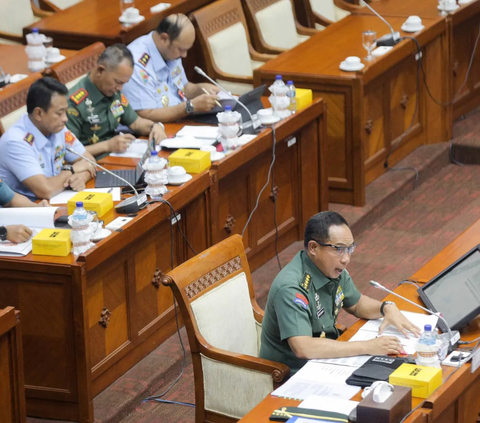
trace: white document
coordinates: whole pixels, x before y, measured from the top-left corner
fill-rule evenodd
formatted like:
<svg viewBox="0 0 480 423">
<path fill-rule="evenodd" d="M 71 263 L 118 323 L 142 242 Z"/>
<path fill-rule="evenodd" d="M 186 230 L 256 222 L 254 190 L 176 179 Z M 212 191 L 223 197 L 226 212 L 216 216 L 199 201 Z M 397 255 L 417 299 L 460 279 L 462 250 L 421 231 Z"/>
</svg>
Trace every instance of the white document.
<svg viewBox="0 0 480 423">
<path fill-rule="evenodd" d="M 361 355 L 363 356 L 344 357 L 340 358 L 322 359 L 314 359 L 310 361 L 320 363 L 338 365 L 345 366 L 349 366 L 357 368 L 361 367 L 371 356 L 367 355 Z"/>
<path fill-rule="evenodd" d="M 404 311 L 401 311 L 408 320 L 417 326 L 422 330 L 426 324 L 430 324 L 432 327 L 432 329 L 435 328 L 439 317 L 433 315 L 416 313 Z M 362 326 L 361 330 L 377 331 L 377 332 L 383 321 L 383 317 L 382 319 L 369 320 L 366 324 Z M 393 331 L 402 334 L 392 327 L 386 328 L 393 333 Z"/>
<path fill-rule="evenodd" d="M 25 256 L 32 251 L 32 242 L 31 238 L 27 241 L 22 243 L 16 244 L 7 240 L 8 241 L 0 241 L 0 256 L 8 256 L 12 257 Z M 32 228 L 32 237 L 36 235 L 39 231 Z"/>
<path fill-rule="evenodd" d="M 196 138 L 204 138 L 215 139 L 217 138 L 218 130 L 217 126 L 189 126 L 187 125 L 177 132 L 176 137 L 190 136 Z"/>
<path fill-rule="evenodd" d="M 65 190 L 50 199 L 49 202 L 52 205 L 67 204 L 70 199 L 78 193 L 71 190 Z M 83 190 L 89 192 L 96 192 L 111 193 L 112 195 L 113 201 L 121 201 L 121 187 L 113 187 L 111 188 L 91 188 Z"/>
<path fill-rule="evenodd" d="M 297 406 L 303 408 L 334 412 L 342 413 L 348 415 L 356 408 L 359 403 L 360 402 L 341 399 L 340 398 L 321 396 L 310 396 Z"/>
<path fill-rule="evenodd" d="M 173 138 L 169 138 L 165 139 L 160 142 L 160 146 L 163 147 L 173 149 L 186 148 L 199 149 L 203 146 L 208 146 L 212 145 L 216 142 L 216 138 L 196 138 L 192 136 L 189 135 L 185 136 L 178 136 Z"/>
<path fill-rule="evenodd" d="M 336 365 L 320 363 L 309 361 L 295 374 L 294 378 L 298 377 L 300 379 L 317 382 L 321 382 L 343 384 L 349 376 L 353 373 L 355 369 L 351 367 Z"/>
<path fill-rule="evenodd" d="M 144 154 L 148 147 L 148 140 L 140 139 L 135 139 L 130 145 L 125 152 L 121 153 L 110 153 L 110 156 L 114 157 L 137 158 L 141 158 Z"/>
</svg>

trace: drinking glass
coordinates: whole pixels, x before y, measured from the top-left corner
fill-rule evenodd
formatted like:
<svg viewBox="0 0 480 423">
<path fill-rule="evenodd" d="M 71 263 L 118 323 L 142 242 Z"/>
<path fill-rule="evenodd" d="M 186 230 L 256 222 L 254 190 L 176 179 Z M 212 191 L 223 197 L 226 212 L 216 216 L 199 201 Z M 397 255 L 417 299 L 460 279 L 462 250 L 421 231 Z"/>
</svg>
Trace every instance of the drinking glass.
<svg viewBox="0 0 480 423">
<path fill-rule="evenodd" d="M 367 30 L 362 33 L 362 40 L 364 48 L 367 50 L 368 54 L 365 58 L 366 61 L 373 61 L 374 57 L 371 53 L 371 51 L 375 48 L 376 44 L 376 33 L 375 31 Z"/>
<path fill-rule="evenodd" d="M 131 7 L 134 8 L 135 6 L 135 0 L 120 0 L 120 8 L 122 16 L 126 9 Z"/>
</svg>

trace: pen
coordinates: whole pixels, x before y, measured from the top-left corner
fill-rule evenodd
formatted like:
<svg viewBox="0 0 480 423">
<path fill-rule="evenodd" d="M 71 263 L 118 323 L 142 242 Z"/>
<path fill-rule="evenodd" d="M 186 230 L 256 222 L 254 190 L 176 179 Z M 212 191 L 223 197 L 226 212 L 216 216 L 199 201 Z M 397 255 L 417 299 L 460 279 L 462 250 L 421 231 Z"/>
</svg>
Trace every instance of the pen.
<svg viewBox="0 0 480 423">
<path fill-rule="evenodd" d="M 212 95 L 203 87 L 202 88 L 203 92 L 208 95 Z M 215 102 L 219 107 L 222 107 L 221 103 L 219 103 L 216 99 Z"/>
</svg>

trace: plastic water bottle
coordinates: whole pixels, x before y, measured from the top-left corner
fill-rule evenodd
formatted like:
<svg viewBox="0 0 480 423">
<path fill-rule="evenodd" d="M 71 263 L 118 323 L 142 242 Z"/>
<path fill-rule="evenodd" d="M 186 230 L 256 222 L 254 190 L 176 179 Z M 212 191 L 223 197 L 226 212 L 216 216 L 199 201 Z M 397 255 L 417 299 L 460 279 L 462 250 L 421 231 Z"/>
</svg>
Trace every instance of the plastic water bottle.
<svg viewBox="0 0 480 423">
<path fill-rule="evenodd" d="M 73 218 L 74 222 L 76 220 L 80 222 L 78 223 L 85 223 L 88 219 L 88 214 L 86 210 L 83 205 L 83 202 L 77 202 L 76 204 L 76 208 L 73 213 Z"/>
<path fill-rule="evenodd" d="M 28 57 L 28 67 L 30 71 L 35 72 L 45 69 L 45 64 L 44 59 L 46 55 L 46 49 L 43 43 L 45 36 L 39 33 L 38 28 L 33 28 L 32 33 L 26 35 L 27 45 L 25 49 L 26 53 Z"/>
<path fill-rule="evenodd" d="M 224 151 L 233 150 L 238 147 L 238 135 L 240 130 L 241 120 L 241 114 L 235 111 L 232 111 L 232 106 L 226 105 L 224 111 L 225 112 L 217 113 L 218 125 L 218 130 L 221 137 L 220 140 Z"/>
<path fill-rule="evenodd" d="M 282 75 L 276 75 L 275 80 L 273 84 L 275 86 L 284 87 L 285 85 L 285 84 L 282 78 Z"/>
<path fill-rule="evenodd" d="M 438 356 L 438 348 L 436 336 L 435 332 L 432 331 L 431 325 L 425 325 L 423 334 L 421 335 L 416 344 L 416 349 L 417 355 L 416 364 L 419 365 L 440 368 L 440 362 Z"/>
<path fill-rule="evenodd" d="M 149 194 L 151 199 L 154 200 L 159 200 L 162 198 L 163 194 L 162 194 L 160 189 L 155 189 L 158 188 L 156 183 L 150 183 L 149 186 Z M 152 150 L 154 151 L 151 151 L 151 157 L 149 161 L 149 165 L 153 165 L 154 166 L 149 166 L 149 169 L 153 168 L 160 167 L 161 160 L 158 156 L 158 152 L 156 150 Z M 157 171 L 153 170 L 153 173 Z M 152 171 L 149 170 L 149 172 L 152 172 Z M 156 181 L 151 181 L 154 182 L 158 182 Z"/>
<path fill-rule="evenodd" d="M 286 95 L 290 100 L 288 108 L 291 112 L 293 114 L 295 114 L 297 110 L 296 93 L 296 88 L 293 83 L 293 81 L 287 81 L 287 86 L 288 90 Z"/>
</svg>

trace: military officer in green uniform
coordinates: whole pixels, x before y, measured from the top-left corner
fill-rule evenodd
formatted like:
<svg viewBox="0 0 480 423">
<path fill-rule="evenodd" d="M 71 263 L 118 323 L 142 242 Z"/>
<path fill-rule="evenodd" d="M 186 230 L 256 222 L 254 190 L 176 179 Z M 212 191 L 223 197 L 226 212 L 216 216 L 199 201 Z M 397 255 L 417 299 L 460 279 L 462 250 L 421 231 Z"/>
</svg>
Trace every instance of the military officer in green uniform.
<svg viewBox="0 0 480 423">
<path fill-rule="evenodd" d="M 92 71 L 69 90 L 68 109 L 68 121 L 67 126 L 86 147 L 87 151 L 96 157 L 110 152 L 124 152 L 135 138 L 132 134 L 116 133 L 117 126 L 122 125 L 141 135 L 148 136 L 150 141 L 154 139 L 158 143 L 166 137 L 163 124 L 139 117 L 121 91 L 122 87 L 131 78 L 133 71 L 133 61 L 132 54 L 124 45 L 116 44 L 105 49 L 99 58 L 96 66 Z"/>
<path fill-rule="evenodd" d="M 371 319 L 384 318 L 379 334 L 389 325 L 393 325 L 407 336 L 418 336 L 421 330 L 406 319 L 393 302 L 381 302 L 361 294 L 355 286 L 346 268 L 356 247 L 353 236 L 345 219 L 336 212 L 321 212 L 314 216 L 307 222 L 304 241 L 305 249 L 297 254 L 289 264 L 277 275 L 270 289 L 263 321 L 260 357 L 283 363 L 289 366 L 292 372 L 298 371 L 308 359 L 345 357 L 365 354 L 376 355 L 403 353 L 403 348 L 398 338 L 391 336 L 382 336 L 368 341 L 348 342 L 340 342 L 336 340 L 339 335 L 335 325 L 341 307 L 358 318 Z"/>
</svg>

